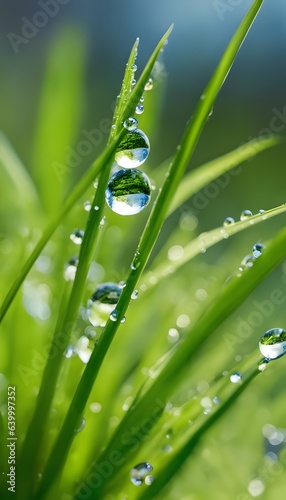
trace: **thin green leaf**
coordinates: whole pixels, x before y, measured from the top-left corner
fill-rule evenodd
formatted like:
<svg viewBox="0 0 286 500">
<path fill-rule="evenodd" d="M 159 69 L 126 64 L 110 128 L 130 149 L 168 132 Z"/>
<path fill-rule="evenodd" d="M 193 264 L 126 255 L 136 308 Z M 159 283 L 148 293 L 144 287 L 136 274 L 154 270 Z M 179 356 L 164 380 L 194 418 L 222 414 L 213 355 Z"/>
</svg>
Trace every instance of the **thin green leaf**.
<svg viewBox="0 0 286 500">
<path fill-rule="evenodd" d="M 24 210 L 33 208 L 38 210 L 41 205 L 38 193 L 33 181 L 28 172 L 10 143 L 3 133 L 0 131 L 0 164 L 2 165 L 3 169 L 14 185 L 17 193 L 17 197 L 20 201 L 21 205 Z"/>
<path fill-rule="evenodd" d="M 213 180 L 244 162 L 251 159 L 265 150 L 280 144 L 283 139 L 279 136 L 270 136 L 266 138 L 259 137 L 222 156 L 203 165 L 192 171 L 183 178 L 173 199 L 167 215 L 171 215 L 174 211 L 192 196 Z"/>
<path fill-rule="evenodd" d="M 145 282 L 150 288 L 158 283 L 162 279 L 171 275 L 196 256 L 223 240 L 244 230 L 252 227 L 275 216 L 282 214 L 286 211 L 286 203 L 280 206 L 266 211 L 262 214 L 257 214 L 242 221 L 236 222 L 228 226 L 222 226 L 201 234 L 183 248 L 183 254 L 181 258 L 170 263 L 170 261 L 166 260 L 156 266 L 153 270 L 151 269 L 146 275 Z M 144 276 L 142 278 L 144 281 Z"/>
</svg>

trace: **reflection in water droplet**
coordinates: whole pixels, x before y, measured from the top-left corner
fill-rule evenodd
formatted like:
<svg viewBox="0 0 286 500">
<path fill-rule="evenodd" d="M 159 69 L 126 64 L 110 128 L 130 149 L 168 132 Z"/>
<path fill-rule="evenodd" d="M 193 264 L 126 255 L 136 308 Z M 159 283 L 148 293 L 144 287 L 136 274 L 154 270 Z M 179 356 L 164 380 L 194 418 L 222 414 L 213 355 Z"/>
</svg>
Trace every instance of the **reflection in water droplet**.
<svg viewBox="0 0 286 500">
<path fill-rule="evenodd" d="M 115 154 L 115 160 L 120 167 L 125 168 L 136 168 L 146 161 L 149 153 L 150 147 L 149 139 L 143 131 L 139 129 L 128 131 L 125 136 L 119 145 Z"/>
<path fill-rule="evenodd" d="M 286 331 L 281 328 L 274 328 L 267 331 L 261 338 L 259 344 L 259 348 L 261 353 L 267 360 L 271 360 L 276 359 L 284 355 L 286 351 Z"/>
<path fill-rule="evenodd" d="M 87 315 L 89 320 L 93 326 L 97 326 L 104 327 L 109 319 L 110 315 L 118 301 L 122 291 L 122 288 L 118 284 L 110 282 L 101 284 L 97 287 L 94 293 L 89 300 L 87 304 Z"/>
<path fill-rule="evenodd" d="M 245 220 L 249 218 L 253 215 L 251 211 L 249 210 L 245 210 L 241 212 L 240 219 L 241 221 Z"/>
<path fill-rule="evenodd" d="M 242 381 L 242 375 L 240 373 L 236 372 L 237 373 L 233 373 L 230 377 L 230 381 L 235 384 L 236 384 Z"/>
<path fill-rule="evenodd" d="M 262 255 L 263 251 L 265 248 L 265 246 L 264 245 L 260 243 L 256 243 L 253 247 L 252 252 L 254 257 L 257 258 Z"/>
<path fill-rule="evenodd" d="M 139 294 L 138 290 L 134 290 L 132 293 L 131 298 L 132 300 L 136 300 L 138 297 L 138 292 Z"/>
<path fill-rule="evenodd" d="M 71 241 L 77 245 L 80 245 L 82 242 L 84 235 L 84 231 L 79 229 L 77 229 L 73 231 L 70 236 Z"/>
<path fill-rule="evenodd" d="M 130 478 L 132 483 L 136 486 L 140 486 L 143 484 L 144 480 L 149 474 L 151 472 L 152 472 L 153 468 L 151 464 L 147 462 L 144 462 L 137 465 L 133 468 L 131 469 L 130 474 Z"/>
<path fill-rule="evenodd" d="M 147 206 L 150 201 L 151 191 L 151 187 L 149 179 L 142 171 L 135 169 L 131 169 L 129 170 L 120 170 L 113 175 L 109 181 L 105 194 L 107 204 L 117 214 L 128 216 L 136 214 L 142 211 Z"/>
<path fill-rule="evenodd" d="M 132 116 L 124 121 L 124 126 L 128 131 L 132 131 L 137 129 L 138 124 L 138 120 Z"/>
<path fill-rule="evenodd" d="M 224 220 L 223 225 L 224 226 L 226 227 L 235 223 L 235 221 L 232 217 L 228 217 Z"/>
</svg>

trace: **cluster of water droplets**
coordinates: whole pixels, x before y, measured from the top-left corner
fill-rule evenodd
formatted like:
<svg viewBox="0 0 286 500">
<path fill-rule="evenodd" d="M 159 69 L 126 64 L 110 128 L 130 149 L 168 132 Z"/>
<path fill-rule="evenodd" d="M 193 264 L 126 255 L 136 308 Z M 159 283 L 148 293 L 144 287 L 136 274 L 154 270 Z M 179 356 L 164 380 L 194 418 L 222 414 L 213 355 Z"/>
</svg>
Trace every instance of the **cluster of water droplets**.
<svg viewBox="0 0 286 500">
<path fill-rule="evenodd" d="M 253 215 L 253 214 L 250 210 L 246 209 L 242 211 L 240 215 L 240 221 L 245 221 L 252 217 Z M 227 227 L 235 223 L 235 219 L 233 217 L 227 216 L 223 223 L 224 228 L 225 227 Z M 262 209 L 257 213 L 262 214 L 266 211 Z"/>
<path fill-rule="evenodd" d="M 111 210 L 120 215 L 128 216 L 136 214 L 140 212 L 147 206 L 150 201 L 151 195 L 151 184 L 147 175 L 142 171 L 138 169 L 146 160 L 149 154 L 150 148 L 150 143 L 148 138 L 144 132 L 138 128 L 138 120 L 134 117 L 129 117 L 124 121 L 123 125 L 127 132 L 118 147 L 115 154 L 115 162 L 121 168 L 113 174 L 109 180 L 105 194 L 106 201 Z M 138 115 L 142 114 L 144 110 L 144 96 L 142 96 L 136 107 L 135 113 Z M 154 86 L 151 77 L 146 84 L 144 90 L 148 91 Z M 137 84 L 134 75 L 137 68 L 135 64 L 132 66 L 133 76 L 131 86 Z"/>
</svg>

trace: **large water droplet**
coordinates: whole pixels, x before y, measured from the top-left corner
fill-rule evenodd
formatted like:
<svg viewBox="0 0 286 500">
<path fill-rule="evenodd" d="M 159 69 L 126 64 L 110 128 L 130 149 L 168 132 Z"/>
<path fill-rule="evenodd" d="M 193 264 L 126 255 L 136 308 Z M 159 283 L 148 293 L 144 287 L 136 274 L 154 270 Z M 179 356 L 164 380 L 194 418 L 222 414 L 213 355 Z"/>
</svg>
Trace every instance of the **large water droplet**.
<svg viewBox="0 0 286 500">
<path fill-rule="evenodd" d="M 105 194 L 106 201 L 108 205 L 115 213 L 127 216 L 136 214 L 142 211 L 148 204 L 150 200 L 151 191 L 151 187 L 149 179 L 142 171 L 135 169 L 128 170 L 120 170 L 113 175 L 109 181 Z"/>
<path fill-rule="evenodd" d="M 136 168 L 142 164 L 147 158 L 149 153 L 150 147 L 149 139 L 143 131 L 139 129 L 128 131 L 122 141 L 119 145 L 115 154 L 115 160 L 120 167 L 124 168 Z"/>
<path fill-rule="evenodd" d="M 73 231 L 70 236 L 71 241 L 76 244 L 79 245 L 81 244 L 84 236 L 84 231 L 79 229 L 77 229 Z"/>
<path fill-rule="evenodd" d="M 153 468 L 151 464 L 147 462 L 144 462 L 137 465 L 133 468 L 131 469 L 130 474 L 130 478 L 132 483 L 136 486 L 140 486 L 143 484 L 144 480 L 149 474 L 151 472 L 152 472 Z"/>
<path fill-rule="evenodd" d="M 257 258 L 262 255 L 263 251 L 265 248 L 265 246 L 261 243 L 256 243 L 253 247 L 252 252 L 254 257 Z"/>
<path fill-rule="evenodd" d="M 145 91 L 149 91 L 153 89 L 153 80 L 154 79 L 150 78 L 149 79 L 145 85 L 144 88 Z"/>
<path fill-rule="evenodd" d="M 106 324 L 118 301 L 122 291 L 122 288 L 117 284 L 112 282 L 108 282 L 102 284 L 97 287 L 94 293 L 89 300 L 87 304 L 87 315 L 89 320 L 93 326 L 97 326 L 104 327 Z"/>
<path fill-rule="evenodd" d="M 233 373 L 230 377 L 230 381 L 235 384 L 240 383 L 242 379 L 242 375 L 240 373 L 236 372 L 237 373 Z"/>
<path fill-rule="evenodd" d="M 274 328 L 267 331 L 261 338 L 259 344 L 259 348 L 261 353 L 267 360 L 271 360 L 276 359 L 284 355 L 286 351 L 286 331 L 281 328 Z"/>
<path fill-rule="evenodd" d="M 240 219 L 241 221 L 245 220 L 249 218 L 253 215 L 251 211 L 249 210 L 244 210 L 241 212 Z"/>
<path fill-rule="evenodd" d="M 131 118 L 126 119 L 123 124 L 125 128 L 129 131 L 133 131 L 137 129 L 138 123 L 137 119 L 133 117 L 129 117 Z"/>
<path fill-rule="evenodd" d="M 235 223 L 235 221 L 232 217 L 228 217 L 224 220 L 223 225 L 224 226 L 226 227 Z"/>
</svg>

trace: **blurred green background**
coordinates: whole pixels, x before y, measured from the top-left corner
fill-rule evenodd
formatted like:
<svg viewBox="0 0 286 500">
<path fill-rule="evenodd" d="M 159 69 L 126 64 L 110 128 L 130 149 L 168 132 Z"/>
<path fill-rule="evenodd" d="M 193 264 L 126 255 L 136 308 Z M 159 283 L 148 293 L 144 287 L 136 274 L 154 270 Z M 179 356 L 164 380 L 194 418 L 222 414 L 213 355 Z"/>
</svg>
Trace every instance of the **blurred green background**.
<svg viewBox="0 0 286 500">
<path fill-rule="evenodd" d="M 56 3 L 55 11 L 43 16 L 43 2 L 12 0 L 8 3 L 0 0 L 1 11 L 0 24 L 1 33 L 0 126 L 35 181 L 41 200 L 24 193 L 3 169 L 1 176 L 1 254 L 4 261 L 1 295 L 6 292 L 50 216 L 57 211 L 63 197 L 104 147 L 129 52 L 136 37 L 140 38 L 138 65 L 139 74 L 160 37 L 173 21 L 175 27 L 154 74 L 154 90 L 145 96 L 145 112 L 138 117 L 140 127 L 148 134 L 152 149 L 145 168 L 151 179 L 156 179 L 156 167 L 174 153 L 185 126 L 206 84 L 238 24 L 251 4 L 248 0 L 238 2 L 207 0 L 158 0 L 154 2 L 73 0 Z M 110 404 L 117 393 L 111 414 L 117 418 L 122 415 L 122 404 L 143 378 L 141 368 L 152 364 L 170 345 L 168 331 L 182 314 L 188 314 L 193 322 L 204 306 L 205 295 L 197 290 L 205 290 L 209 301 L 216 293 L 216 286 L 237 269 L 241 260 L 256 241 L 266 242 L 285 224 L 285 216 L 280 216 L 219 244 L 188 266 L 188 272 L 160 285 L 154 294 L 155 309 L 133 304 L 128 317 L 126 337 L 116 340 L 107 358 L 121 373 L 118 394 L 116 373 L 111 378 L 108 363 L 94 392 L 104 410 L 97 415 L 87 414 L 87 437 L 81 448 L 87 446 L 88 436 L 95 440 L 94 429 L 110 415 Z M 286 494 L 285 463 L 278 469 L 264 459 L 266 439 L 261 432 L 266 423 L 286 429 L 284 394 L 285 362 L 283 358 L 265 373 L 213 431 L 204 445 L 173 485 L 168 497 L 184 500 L 203 500 L 209 498 L 244 500 L 251 498 L 246 490 L 252 478 L 260 477 L 266 489 L 258 495 L 263 499 L 280 500 Z M 266 0 L 220 94 L 191 163 L 192 168 L 227 152 L 252 138 L 277 132 L 285 136 L 286 118 L 285 90 L 286 4 L 284 0 Z M 74 227 L 83 227 L 86 214 L 79 205 L 56 234 L 35 266 L 25 286 L 24 301 L 21 293 L 8 314 L 3 329 L 0 372 L 19 386 L 19 416 L 20 440 L 23 435 L 40 382 L 40 370 L 26 378 L 19 371 L 18 366 L 30 366 L 34 350 L 41 352 L 55 321 L 62 284 L 58 277 L 67 258 L 76 252 L 68 237 Z M 162 232 L 155 255 L 179 220 L 181 225 L 172 244 L 183 244 L 196 234 L 221 225 L 226 216 L 232 216 L 237 220 L 242 210 L 267 209 L 285 203 L 285 146 L 281 145 L 262 154 L 245 164 L 239 175 L 229 176 L 224 189 L 215 183 L 187 203 L 171 217 Z M 241 318 L 247 320 L 261 302 L 269 299 L 273 290 L 278 288 L 286 298 L 286 267 L 280 266 L 205 346 L 198 363 L 187 381 L 190 386 L 212 378 L 223 366 L 227 369 L 257 346 L 260 335 L 270 327 L 285 326 L 285 301 L 281 301 L 269 316 L 263 314 L 263 323 L 252 327 L 251 335 L 230 347 L 226 339 L 229 333 L 237 334 Z M 86 292 L 87 300 L 98 282 L 125 279 L 146 215 L 124 220 L 108 211 L 106 228 Z M 59 421 L 77 382 L 80 363 L 77 358 L 64 374 L 65 384 L 58 398 L 50 426 Z M 78 451 L 74 451 L 69 462 L 70 470 L 77 471 Z M 92 130 L 94 144 L 87 148 L 82 144 Z M 139 370 L 130 383 L 128 376 L 139 366 Z M 132 342 L 132 326 L 136 324 L 137 336 Z M 153 350 L 148 346 L 153 334 Z M 92 188 L 83 201 L 92 195 Z"/>
</svg>

